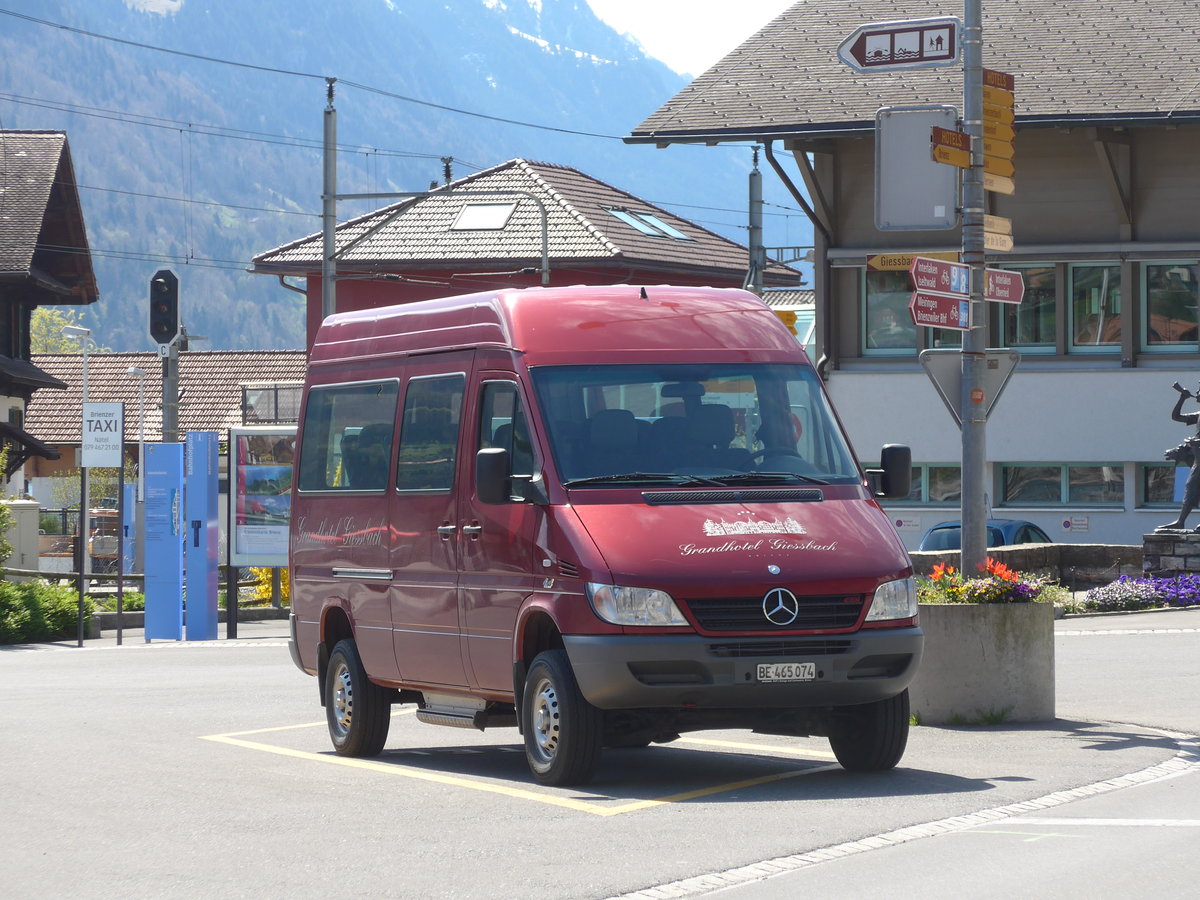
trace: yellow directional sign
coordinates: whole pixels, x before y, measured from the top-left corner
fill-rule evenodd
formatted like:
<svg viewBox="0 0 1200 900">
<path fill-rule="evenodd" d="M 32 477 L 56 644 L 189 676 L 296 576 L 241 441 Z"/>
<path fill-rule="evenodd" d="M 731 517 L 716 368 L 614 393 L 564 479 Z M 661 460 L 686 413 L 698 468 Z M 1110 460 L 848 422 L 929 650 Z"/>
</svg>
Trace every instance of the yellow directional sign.
<svg viewBox="0 0 1200 900">
<path fill-rule="evenodd" d="M 984 214 L 984 224 L 985 232 L 997 234 L 1008 235 L 1012 235 L 1012 223 L 1011 219 L 1004 217 Z"/>
<path fill-rule="evenodd" d="M 960 253 L 956 251 L 924 251 L 916 253 L 886 253 L 874 255 L 867 257 L 866 262 L 868 268 L 875 271 L 909 271 L 916 257 L 929 258 L 953 262 L 958 262 L 960 258 Z"/>
<path fill-rule="evenodd" d="M 952 165 L 962 168 L 969 168 L 971 164 L 969 151 L 940 145 L 932 145 L 932 157 L 935 162 Z"/>
<path fill-rule="evenodd" d="M 996 87 L 1011 92 L 1015 91 L 1015 79 L 1012 74 L 990 69 L 983 68 L 982 73 L 982 83 L 986 86 Z"/>
<path fill-rule="evenodd" d="M 983 103 L 1007 109 L 1013 108 L 1014 102 L 1014 95 L 1011 91 L 996 87 L 992 87 L 985 84 L 982 89 Z"/>
<path fill-rule="evenodd" d="M 984 172 L 1005 177 L 1012 177 L 1015 173 L 1015 167 L 1013 161 L 990 156 L 985 156 L 984 163 Z"/>
<path fill-rule="evenodd" d="M 1011 235 L 996 234 L 991 232 L 985 231 L 984 238 L 984 244 L 985 250 L 996 252 L 1008 252 L 1012 250 L 1014 245 L 1013 239 Z"/>
<path fill-rule="evenodd" d="M 1011 105 L 1006 107 L 989 104 L 985 101 L 983 105 L 983 117 L 985 125 L 989 122 L 993 122 L 1005 125 L 1012 125 L 1015 119 L 1014 112 Z"/>
<path fill-rule="evenodd" d="M 1011 160 L 1015 155 L 1014 145 L 1010 141 L 991 140 L 985 138 L 984 143 L 985 156 Z"/>
<path fill-rule="evenodd" d="M 1013 141 L 1015 138 L 1015 130 L 1011 125 L 985 119 L 983 126 L 984 137 L 986 140 L 1001 141 Z"/>
<path fill-rule="evenodd" d="M 1015 191 L 1015 183 L 1011 178 L 1002 176 L 988 172 L 985 167 L 984 178 L 984 186 L 986 190 L 1007 195 L 1012 195 Z"/>
</svg>

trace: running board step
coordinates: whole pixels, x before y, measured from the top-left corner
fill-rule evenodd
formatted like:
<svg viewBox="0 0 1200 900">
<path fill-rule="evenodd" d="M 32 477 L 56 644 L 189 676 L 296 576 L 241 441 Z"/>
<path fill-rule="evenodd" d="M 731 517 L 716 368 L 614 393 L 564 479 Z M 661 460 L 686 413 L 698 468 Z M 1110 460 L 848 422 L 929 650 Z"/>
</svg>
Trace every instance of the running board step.
<svg viewBox="0 0 1200 900">
<path fill-rule="evenodd" d="M 517 723 L 515 713 L 490 713 L 482 710 L 467 714 L 426 708 L 417 710 L 415 716 L 421 723 L 451 727 L 476 729 L 482 731 L 489 727 L 515 727 Z"/>
</svg>

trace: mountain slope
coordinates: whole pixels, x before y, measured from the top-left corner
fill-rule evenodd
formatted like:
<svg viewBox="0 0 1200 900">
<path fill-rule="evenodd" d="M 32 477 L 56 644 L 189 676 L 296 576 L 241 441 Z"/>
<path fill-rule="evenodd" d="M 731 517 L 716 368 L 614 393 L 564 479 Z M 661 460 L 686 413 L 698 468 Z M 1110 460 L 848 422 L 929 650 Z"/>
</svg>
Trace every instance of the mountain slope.
<svg viewBox="0 0 1200 900">
<path fill-rule="evenodd" d="M 181 313 L 190 333 L 208 337 L 197 349 L 300 347 L 303 343 L 302 299 L 273 280 L 244 272 L 251 256 L 320 229 L 322 163 L 320 149 L 327 76 L 334 77 L 339 129 L 338 193 L 422 190 L 443 177 L 442 157 L 452 157 L 455 177 L 517 156 L 571 165 L 652 201 L 683 204 L 677 211 L 742 242 L 749 149 L 673 148 L 668 152 L 625 145 L 618 139 L 679 89 L 685 81 L 594 17 L 585 0 L 354 0 L 263 0 L 235 5 L 207 0 L 9 0 L 0 25 L 0 127 L 68 131 L 102 299 L 85 314 L 100 343 L 121 351 L 150 348 L 145 322 L 147 283 L 155 270 L 169 266 L 181 277 Z M 804 243 L 805 222 L 788 218 L 790 230 L 767 243 Z M 339 220 L 385 204 L 381 200 L 339 204 Z"/>
</svg>

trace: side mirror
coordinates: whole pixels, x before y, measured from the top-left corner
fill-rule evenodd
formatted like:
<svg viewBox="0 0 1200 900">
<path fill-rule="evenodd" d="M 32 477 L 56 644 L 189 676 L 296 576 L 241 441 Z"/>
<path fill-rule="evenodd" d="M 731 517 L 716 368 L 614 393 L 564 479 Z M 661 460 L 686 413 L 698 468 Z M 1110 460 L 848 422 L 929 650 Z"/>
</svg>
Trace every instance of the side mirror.
<svg viewBox="0 0 1200 900">
<path fill-rule="evenodd" d="M 503 448 L 483 448 L 478 451 L 476 457 L 476 492 L 480 502 L 493 505 L 509 503 L 511 499 L 509 472 L 510 462 L 508 450 Z"/>
<path fill-rule="evenodd" d="M 883 499 L 905 499 L 911 491 L 912 463 L 911 449 L 907 445 L 895 444 L 883 445 L 881 452 L 881 468 L 867 473 L 871 475 L 876 497 Z"/>
</svg>

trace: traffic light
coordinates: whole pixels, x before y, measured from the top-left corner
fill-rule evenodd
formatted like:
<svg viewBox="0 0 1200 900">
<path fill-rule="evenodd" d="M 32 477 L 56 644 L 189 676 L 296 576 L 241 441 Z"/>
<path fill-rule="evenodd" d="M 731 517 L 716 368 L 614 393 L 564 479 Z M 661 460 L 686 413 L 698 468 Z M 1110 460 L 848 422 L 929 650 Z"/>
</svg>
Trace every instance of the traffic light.
<svg viewBox="0 0 1200 900">
<path fill-rule="evenodd" d="M 178 305 L 179 293 L 177 276 L 170 270 L 163 269 L 157 272 L 150 281 L 150 298 L 149 329 L 151 337 L 159 344 L 170 344 L 176 337 L 179 331 L 179 318 Z"/>
</svg>

